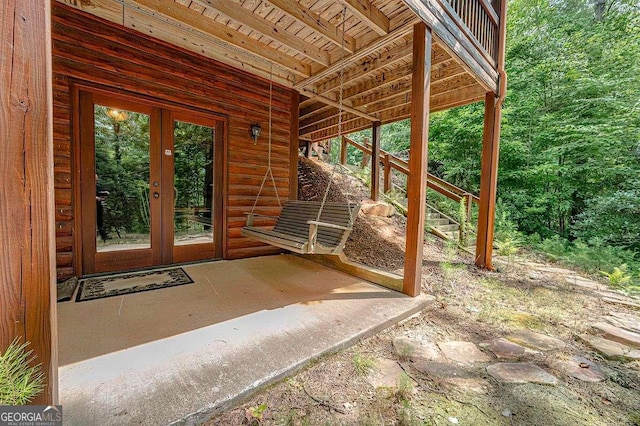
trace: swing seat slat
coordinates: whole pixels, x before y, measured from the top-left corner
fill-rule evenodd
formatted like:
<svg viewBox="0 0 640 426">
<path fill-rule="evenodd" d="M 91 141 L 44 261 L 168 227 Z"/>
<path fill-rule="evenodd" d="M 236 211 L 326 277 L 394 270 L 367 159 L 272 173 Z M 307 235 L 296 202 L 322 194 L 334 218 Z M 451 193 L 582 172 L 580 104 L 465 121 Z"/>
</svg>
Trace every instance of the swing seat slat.
<svg viewBox="0 0 640 426">
<path fill-rule="evenodd" d="M 308 201 L 287 201 L 283 207 L 274 228 L 270 230 L 253 226 L 253 218 L 260 215 L 247 212 L 247 225 L 242 229 L 241 235 L 300 254 L 338 254 L 342 252 L 347 239 L 352 230 L 353 220 L 357 216 L 360 206 L 359 204 L 342 203 L 324 203 Z M 318 212 L 322 209 L 319 221 Z"/>
</svg>

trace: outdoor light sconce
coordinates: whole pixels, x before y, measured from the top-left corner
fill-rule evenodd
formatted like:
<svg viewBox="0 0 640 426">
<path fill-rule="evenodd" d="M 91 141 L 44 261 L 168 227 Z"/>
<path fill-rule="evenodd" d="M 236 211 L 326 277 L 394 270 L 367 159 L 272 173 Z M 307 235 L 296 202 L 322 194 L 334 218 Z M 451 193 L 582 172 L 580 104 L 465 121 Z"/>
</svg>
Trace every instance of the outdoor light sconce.
<svg viewBox="0 0 640 426">
<path fill-rule="evenodd" d="M 250 127 L 250 134 L 252 139 L 255 145 L 257 142 L 257 140 L 261 132 L 261 128 L 259 124 L 252 124 Z"/>
</svg>

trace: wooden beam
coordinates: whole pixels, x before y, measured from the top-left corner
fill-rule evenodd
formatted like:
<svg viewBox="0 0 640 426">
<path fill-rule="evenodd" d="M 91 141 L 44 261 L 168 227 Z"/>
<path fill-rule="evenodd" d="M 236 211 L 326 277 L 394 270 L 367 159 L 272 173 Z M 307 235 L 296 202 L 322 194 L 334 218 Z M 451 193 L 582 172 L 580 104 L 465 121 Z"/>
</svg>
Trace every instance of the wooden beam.
<svg viewBox="0 0 640 426">
<path fill-rule="evenodd" d="M 294 85 L 294 88 L 300 89 L 316 83 L 323 80 L 332 74 L 338 72 L 340 68 L 356 62 L 365 57 L 370 55 L 396 40 L 405 36 L 411 32 L 411 26 L 409 25 L 398 28 L 386 35 L 368 44 L 354 53 L 339 60 L 308 78 Z M 200 1 L 204 0 L 196 0 Z"/>
<path fill-rule="evenodd" d="M 497 71 L 481 54 L 473 44 L 463 33 L 436 1 L 431 1 L 425 2 L 421 0 L 403 0 L 423 21 L 431 26 L 438 39 L 442 41 L 442 47 L 455 57 L 460 58 L 460 63 L 479 79 L 486 89 L 495 91 L 497 87 L 498 75 Z"/>
<path fill-rule="evenodd" d="M 371 198 L 374 202 L 379 200 L 380 185 L 380 160 L 379 162 L 381 143 L 381 123 L 377 121 L 372 124 L 372 126 L 371 169 L 371 182 L 370 186 L 371 192 Z"/>
<path fill-rule="evenodd" d="M 356 48 L 356 42 L 354 38 L 348 34 L 344 34 L 342 30 L 300 3 L 293 0 L 269 0 L 270 3 L 290 16 L 309 28 L 321 34 L 326 38 L 337 46 L 342 48 L 344 37 L 344 50 L 349 53 L 353 53 Z"/>
<path fill-rule="evenodd" d="M 500 120 L 501 114 L 501 105 L 496 102 L 496 94 L 488 92 L 485 99 L 485 111 L 481 168 L 480 196 L 477 233 L 476 254 L 475 263 L 479 267 L 493 270 L 492 259 L 495 213 L 495 207 L 497 188 L 497 177 L 499 154 Z"/>
<path fill-rule="evenodd" d="M 299 92 L 308 96 L 313 97 L 319 101 L 327 105 L 333 106 L 340 109 L 340 103 L 328 98 L 324 96 L 317 95 L 312 92 L 303 89 Z M 373 122 L 378 120 L 378 118 L 357 109 L 344 105 L 343 101 L 342 110 L 367 119 Z"/>
<path fill-rule="evenodd" d="M 481 180 L 476 251 L 476 265 L 482 268 L 493 269 L 492 260 L 493 241 L 495 220 L 495 206 L 497 191 L 497 180 L 502 108 L 502 103 L 506 95 L 506 75 L 504 71 L 507 6 L 507 0 L 502 0 L 500 11 L 500 34 L 498 46 L 498 69 L 500 73 L 499 98 L 495 93 L 487 93 L 485 99 L 485 114 L 483 136 L 483 146 L 481 168 Z"/>
<path fill-rule="evenodd" d="M 0 352 L 4 352 L 8 345 L 16 338 L 21 342 L 27 342 L 45 376 L 45 390 L 31 403 L 48 405 L 57 402 L 57 339 L 55 285 L 55 247 L 52 107 L 51 2 L 47 0 L 4 0 L 0 10 L 0 138 L 0 180 L 3 184 L 0 189 Z"/>
<path fill-rule="evenodd" d="M 363 21 L 372 29 L 377 33 L 382 36 L 386 35 L 389 31 L 390 24 L 388 18 L 368 0 L 337 0 L 344 5 L 359 19 Z"/>
<path fill-rule="evenodd" d="M 287 33 L 284 29 L 273 23 L 255 14 L 249 9 L 243 7 L 233 2 L 221 0 L 193 0 L 197 3 L 203 6 L 212 8 L 219 12 L 243 25 L 280 43 L 313 61 L 326 67 L 330 65 L 329 56 L 327 52 L 306 41 L 300 39 L 292 33 Z"/>
<path fill-rule="evenodd" d="M 311 71 L 309 66 L 303 64 L 292 56 L 285 54 L 238 31 L 230 31 L 229 27 L 171 0 L 135 0 L 134 2 L 146 8 L 152 13 L 156 13 L 192 28 L 208 36 L 214 37 L 231 45 L 283 68 L 301 77 L 308 77 Z"/>
<path fill-rule="evenodd" d="M 409 42 L 389 50 L 382 51 L 375 59 L 365 58 L 363 62 L 355 67 L 350 67 L 344 74 L 344 81 L 351 85 L 356 81 L 366 78 L 384 68 L 388 68 L 411 55 L 413 48 Z M 340 78 L 337 76 L 322 83 L 317 86 L 315 91 L 321 94 L 330 91 L 335 90 L 340 88 Z"/>
<path fill-rule="evenodd" d="M 421 291 L 422 266 L 424 235 L 424 226 L 426 195 L 426 180 L 428 156 L 428 143 L 431 54 L 432 36 L 431 31 L 424 22 L 414 25 L 413 58 L 411 120 L 410 153 L 409 168 L 410 172 L 407 185 L 407 197 L 408 201 L 407 212 L 406 245 L 403 292 L 411 296 L 418 296 Z"/>
<path fill-rule="evenodd" d="M 290 147 L 289 184 L 289 199 L 293 200 L 297 200 L 298 194 L 298 163 L 299 141 L 299 110 L 300 96 L 299 92 L 292 88 L 291 93 L 290 122 Z"/>
</svg>

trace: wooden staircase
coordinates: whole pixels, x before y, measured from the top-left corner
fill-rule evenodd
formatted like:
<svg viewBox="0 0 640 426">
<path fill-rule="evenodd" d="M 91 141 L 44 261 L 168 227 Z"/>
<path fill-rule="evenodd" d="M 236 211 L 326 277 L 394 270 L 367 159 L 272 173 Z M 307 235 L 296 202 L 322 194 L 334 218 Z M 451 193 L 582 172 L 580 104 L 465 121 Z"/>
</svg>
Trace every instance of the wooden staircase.
<svg viewBox="0 0 640 426">
<path fill-rule="evenodd" d="M 427 203 L 425 217 L 425 226 L 426 230 L 442 239 L 455 241 L 461 244 L 460 237 L 460 224 L 454 219 L 438 210 Z M 475 235 L 471 234 L 463 248 L 467 249 L 468 251 L 475 252 L 476 239 Z"/>
</svg>

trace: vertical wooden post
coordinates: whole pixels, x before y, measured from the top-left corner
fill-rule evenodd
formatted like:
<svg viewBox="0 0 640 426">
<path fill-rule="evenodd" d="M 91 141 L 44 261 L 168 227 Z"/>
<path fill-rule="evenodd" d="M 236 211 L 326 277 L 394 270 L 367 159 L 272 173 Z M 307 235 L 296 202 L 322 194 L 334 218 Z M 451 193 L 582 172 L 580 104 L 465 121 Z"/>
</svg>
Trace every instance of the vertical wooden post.
<svg viewBox="0 0 640 426">
<path fill-rule="evenodd" d="M 421 22 L 414 25 L 413 36 L 413 53 L 410 150 L 409 169 L 407 196 L 408 200 L 407 215 L 406 246 L 404 273 L 403 292 L 411 296 L 419 296 L 421 289 L 422 255 L 423 251 L 426 192 L 426 185 L 428 146 L 430 82 L 432 32 L 425 23 Z"/>
<path fill-rule="evenodd" d="M 496 102 L 496 95 L 492 92 L 488 92 L 485 98 L 485 112 L 481 169 L 480 196 L 478 219 L 478 226 L 475 263 L 478 267 L 492 269 L 492 257 L 495 215 L 495 207 L 497 187 L 497 179 L 499 148 L 501 105 Z"/>
<path fill-rule="evenodd" d="M 15 338 L 28 342 L 46 376 L 46 390 L 32 403 L 49 404 L 57 401 L 57 353 L 55 288 L 55 247 L 53 165 L 51 38 L 50 22 L 51 0 L 4 0 L 0 8 L 0 180 L 0 294 L 0 351 L 4 351 Z"/>
<path fill-rule="evenodd" d="M 390 155 L 391 154 L 387 153 L 384 156 L 384 177 L 383 179 L 384 183 L 384 187 L 383 189 L 385 193 L 389 193 L 390 192 L 392 187 L 391 182 L 391 166 Z"/>
<path fill-rule="evenodd" d="M 347 147 L 348 145 L 346 137 L 342 136 L 341 141 L 340 162 L 343 166 L 347 164 Z"/>
<path fill-rule="evenodd" d="M 289 200 L 296 200 L 298 196 L 298 163 L 299 141 L 299 105 L 300 95 L 298 91 L 292 89 L 291 94 L 290 117 L 290 148 L 289 195 Z"/>
<path fill-rule="evenodd" d="M 310 159 L 312 156 L 312 141 L 307 141 L 306 148 L 306 158 Z"/>
<path fill-rule="evenodd" d="M 380 184 L 380 163 L 379 159 L 380 155 L 381 122 L 374 122 L 372 126 L 372 144 L 371 167 L 371 183 L 370 187 L 371 193 L 371 198 L 374 202 L 379 200 Z"/>
<path fill-rule="evenodd" d="M 492 260 L 493 242 L 495 219 L 495 208 L 497 188 L 497 179 L 502 108 L 502 103 L 506 94 L 506 76 L 504 68 L 506 37 L 507 0 L 501 0 L 500 5 L 500 32 L 498 40 L 498 55 L 497 66 L 500 77 L 500 94 L 498 98 L 494 92 L 487 93 L 485 97 L 485 109 L 481 171 L 480 199 L 478 217 L 478 227 L 475 264 L 482 268 L 493 269 Z"/>
</svg>

